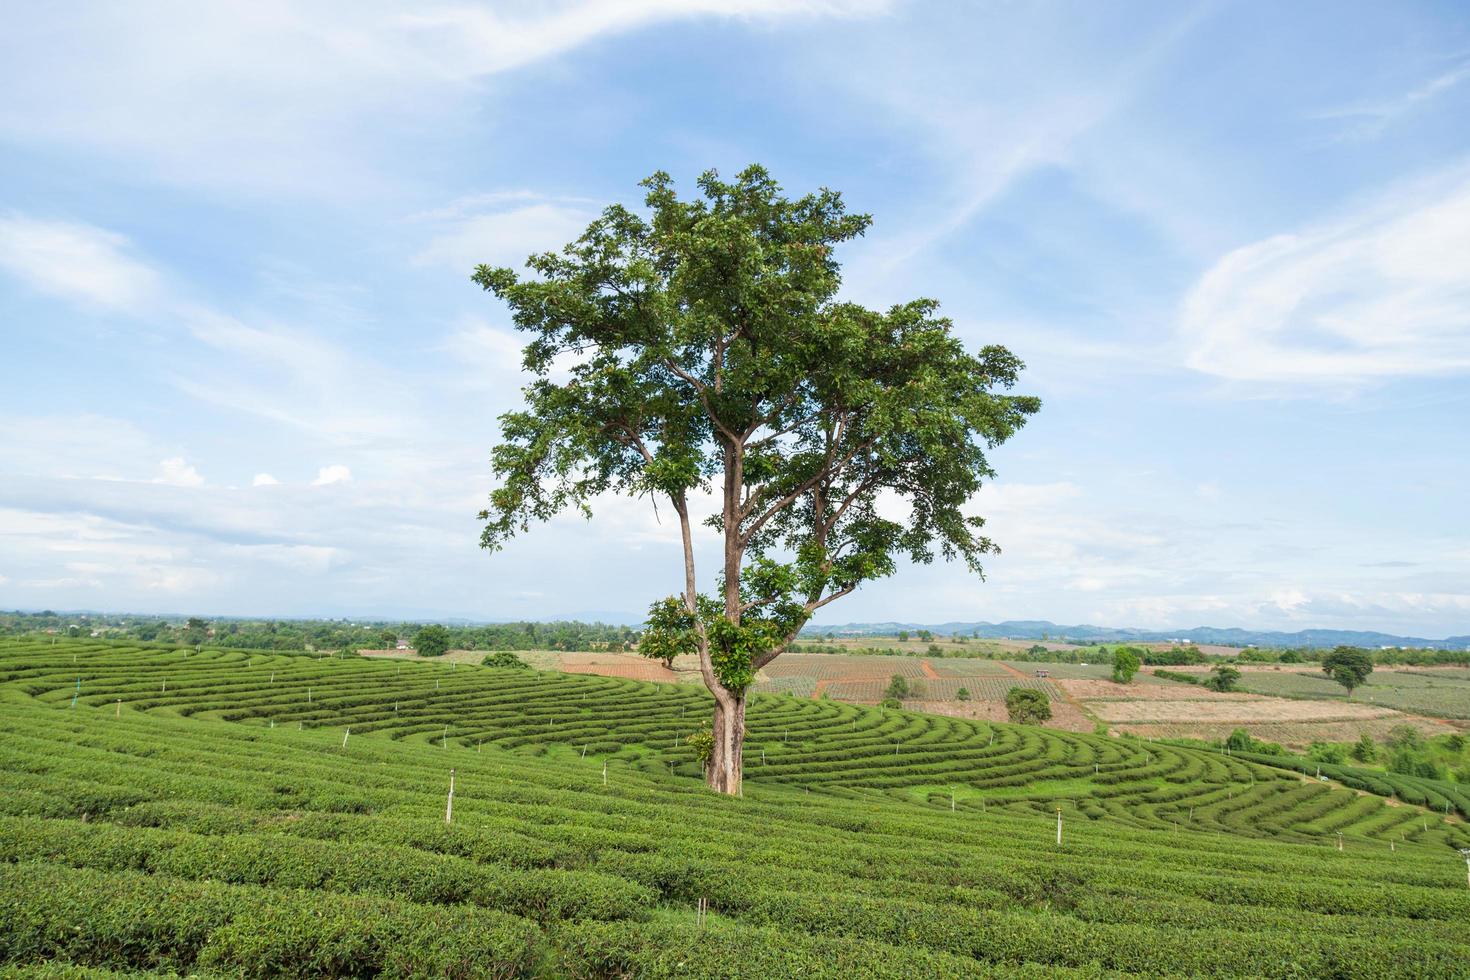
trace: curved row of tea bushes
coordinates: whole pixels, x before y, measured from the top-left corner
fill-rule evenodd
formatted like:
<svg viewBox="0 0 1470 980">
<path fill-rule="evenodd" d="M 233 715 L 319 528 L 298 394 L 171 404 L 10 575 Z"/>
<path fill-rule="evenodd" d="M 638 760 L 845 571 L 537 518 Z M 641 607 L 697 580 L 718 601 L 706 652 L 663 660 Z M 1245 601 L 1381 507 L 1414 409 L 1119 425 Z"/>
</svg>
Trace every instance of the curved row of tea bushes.
<svg viewBox="0 0 1470 980">
<path fill-rule="evenodd" d="M 702 693 L 607 679 L 376 662 L 100 649 L 80 656 L 0 645 L 0 890 L 5 900 L 0 959 L 34 971 L 48 958 L 99 970 L 364 975 L 428 972 L 465 976 L 1103 976 L 1220 975 L 1461 977 L 1470 958 L 1470 906 L 1458 824 L 1241 759 L 1172 746 L 772 697 L 755 701 L 745 799 L 709 794 L 671 738 L 703 708 Z M 472 963 L 457 933 L 484 920 L 500 932 Z M 420 916 L 453 934 L 440 945 L 408 928 Z M 309 682 L 313 717 L 284 721 Z M 450 769 L 457 775 L 452 824 L 445 820 Z M 614 748 L 581 755 L 592 736 Z M 1063 844 L 1055 843 L 1057 808 L 1065 820 Z M 284 675 L 303 685 L 282 695 Z"/>
<path fill-rule="evenodd" d="M 206 650 L 197 652 L 65 643 L 28 649 L 28 664 L 7 666 L 2 674 L 40 700 L 129 709 L 288 727 L 340 727 L 358 736 L 384 734 L 398 741 L 543 752 L 552 746 L 661 772 L 698 776 L 685 736 L 706 723 L 708 696 L 690 685 L 657 685 L 610 678 L 382 660 Z M 747 777 L 751 782 L 772 781 L 826 793 L 855 789 L 910 790 L 910 798 L 935 801 L 939 786 L 979 791 L 984 805 L 1074 806 L 1093 819 L 1116 817 L 1142 827 L 1165 828 L 1187 823 L 1238 833 L 1318 839 L 1341 834 L 1387 840 L 1413 839 L 1414 811 L 1360 804 L 1350 809 L 1327 786 L 1288 794 L 1279 787 L 1256 795 L 1253 784 L 1294 778 L 1271 756 L 1233 756 L 1130 739 L 1112 739 L 777 696 L 757 696 L 748 712 Z M 1470 812 L 1470 801 L 1454 786 L 1335 767 L 1330 775 L 1349 786 L 1443 812 Z M 1448 838 L 1468 840 L 1436 820 L 1434 829 Z M 1092 784 L 1080 797 L 1072 787 L 1080 779 Z M 1251 795 L 1241 799 L 1234 791 L 1244 782 Z M 1417 837 L 1430 833 L 1421 820 Z"/>
</svg>

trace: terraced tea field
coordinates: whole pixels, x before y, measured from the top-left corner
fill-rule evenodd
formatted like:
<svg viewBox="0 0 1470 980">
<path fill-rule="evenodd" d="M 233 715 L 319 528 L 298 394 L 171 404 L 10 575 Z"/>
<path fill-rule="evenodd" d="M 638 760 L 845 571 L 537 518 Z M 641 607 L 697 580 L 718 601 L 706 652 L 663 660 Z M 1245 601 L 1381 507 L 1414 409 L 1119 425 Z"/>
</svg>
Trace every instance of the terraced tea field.
<svg viewBox="0 0 1470 980">
<path fill-rule="evenodd" d="M 751 698 L 745 798 L 720 798 L 704 789 L 683 736 L 706 721 L 708 697 L 696 687 L 593 676 L 367 659 L 5 642 L 0 659 L 0 962 L 251 976 L 1020 976 L 1179 975 L 1464 977 L 1470 974 L 1470 893 L 1458 847 L 1470 847 L 1470 799 L 1451 785 L 1377 774 L 1394 800 L 1220 753 L 775 695 Z"/>
</svg>

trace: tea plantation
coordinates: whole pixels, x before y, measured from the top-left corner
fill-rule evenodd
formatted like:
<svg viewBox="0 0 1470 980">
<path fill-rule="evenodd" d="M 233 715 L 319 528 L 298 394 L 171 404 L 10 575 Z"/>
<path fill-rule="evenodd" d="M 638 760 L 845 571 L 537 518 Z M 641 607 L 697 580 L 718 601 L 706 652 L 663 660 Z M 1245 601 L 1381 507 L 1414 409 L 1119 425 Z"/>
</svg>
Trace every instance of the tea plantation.
<svg viewBox="0 0 1470 980">
<path fill-rule="evenodd" d="M 1459 848 L 1470 848 L 1465 787 L 1334 769 L 1332 781 L 1217 752 L 768 695 L 751 699 L 744 799 L 706 792 L 684 738 L 707 721 L 707 694 L 696 688 L 503 668 L 21 640 L 0 643 L 0 957 L 0 974 L 169 973 L 240 976 L 955 977 L 1180 975 L 1470 977 L 1470 889 Z"/>
</svg>

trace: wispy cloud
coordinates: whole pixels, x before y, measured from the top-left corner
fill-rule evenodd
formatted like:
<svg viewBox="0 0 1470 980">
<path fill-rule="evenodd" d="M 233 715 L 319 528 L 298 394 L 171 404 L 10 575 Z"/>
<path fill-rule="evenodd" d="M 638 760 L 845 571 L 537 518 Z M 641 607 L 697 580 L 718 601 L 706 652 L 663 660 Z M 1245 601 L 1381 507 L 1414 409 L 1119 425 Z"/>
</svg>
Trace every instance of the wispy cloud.
<svg viewBox="0 0 1470 980">
<path fill-rule="evenodd" d="M 131 176 L 180 184 L 342 198 L 381 194 L 398 183 L 380 164 L 393 140 L 409 129 L 423 142 L 436 120 L 453 129 L 480 93 L 480 80 L 570 52 L 588 43 L 659 23 L 699 17 L 761 22 L 869 16 L 888 6 L 879 0 L 598 0 L 484 4 L 443 0 L 406 7 L 382 0 L 293 4 L 277 0 L 198 3 L 162 0 L 153 3 L 69 8 L 36 5 L 8 21 L 0 39 L 0 135 L 35 144 L 91 149 L 128 162 Z"/>
<path fill-rule="evenodd" d="M 417 265 L 438 265 L 468 277 L 478 264 L 502 265 L 520 269 L 532 253 L 558 249 L 577 238 L 598 211 L 586 200 L 550 198 L 523 192 L 483 195 L 458 201 L 436 212 L 419 216 L 419 220 L 431 228 L 431 238 L 413 259 Z"/>
<path fill-rule="evenodd" d="M 1346 125 L 1339 138 L 1347 140 L 1376 138 L 1395 122 L 1459 85 L 1470 77 L 1470 61 L 1464 61 L 1405 92 L 1385 99 L 1358 103 L 1328 110 L 1317 114 L 1317 119 L 1345 121 Z"/>
<path fill-rule="evenodd" d="M 0 267 L 35 290 L 85 306 L 111 310 L 137 311 L 156 298 L 159 278 L 152 268 L 134 256 L 130 240 L 124 235 L 84 223 L 42 219 L 13 213 L 8 217 L 0 217 Z"/>
<path fill-rule="evenodd" d="M 1236 381 L 1321 385 L 1356 385 L 1390 378 L 1458 374 L 1470 369 L 1470 170 L 1463 166 L 1450 173 L 1396 187 L 1377 201 L 1323 224 L 1273 236 L 1225 254 L 1197 283 L 1184 302 L 1180 326 L 1188 367 Z"/>
</svg>

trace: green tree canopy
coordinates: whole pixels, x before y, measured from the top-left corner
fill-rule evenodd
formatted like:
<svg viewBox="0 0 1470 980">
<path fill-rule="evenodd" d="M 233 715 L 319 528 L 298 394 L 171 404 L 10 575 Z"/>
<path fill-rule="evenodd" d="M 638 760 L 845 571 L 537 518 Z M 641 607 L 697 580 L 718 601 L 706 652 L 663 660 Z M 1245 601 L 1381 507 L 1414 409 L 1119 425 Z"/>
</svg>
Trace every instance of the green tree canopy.
<svg viewBox="0 0 1470 980">
<path fill-rule="evenodd" d="M 529 665 L 513 652 L 507 651 L 496 651 L 483 657 L 481 662 L 482 666 L 503 668 L 530 669 Z"/>
<path fill-rule="evenodd" d="M 1052 715 L 1049 699 L 1043 691 L 1031 688 L 1013 687 L 1006 693 L 1005 702 L 1009 718 L 1011 722 L 1026 724 L 1049 720 Z"/>
<path fill-rule="evenodd" d="M 420 657 L 439 657 L 444 655 L 448 652 L 450 645 L 450 633 L 443 625 L 433 624 L 422 627 L 415 633 L 413 643 L 414 650 Z"/>
<path fill-rule="evenodd" d="M 1350 698 L 1354 689 L 1363 684 L 1374 669 L 1371 655 L 1365 650 L 1348 646 L 1338 646 L 1322 659 L 1321 669 L 1346 689 Z"/>
<path fill-rule="evenodd" d="M 1131 682 L 1141 665 L 1141 657 L 1133 647 L 1121 646 L 1114 650 L 1112 660 L 1112 680 L 1117 683 L 1126 684 Z"/>
<path fill-rule="evenodd" d="M 727 793 L 739 792 L 746 692 L 759 669 L 778 655 L 818 609 L 897 569 L 900 557 L 925 564 L 937 557 L 962 561 L 979 574 L 983 557 L 997 550 L 965 505 L 992 472 L 987 452 L 1013 435 L 1040 405 L 1034 397 L 1010 394 L 1022 363 L 1000 345 L 968 352 L 932 299 L 914 299 L 878 312 L 837 298 L 841 279 L 835 248 L 863 233 L 871 222 L 828 189 L 789 199 L 766 170 L 755 165 L 727 182 L 712 171 L 698 179 L 701 196 L 681 201 L 667 173 L 646 179 L 645 214 L 614 204 L 563 250 L 530 257 L 531 276 L 480 265 L 473 279 L 509 306 L 515 326 L 530 337 L 522 364 L 535 377 L 524 390 L 526 408 L 504 415 L 491 462 L 499 482 L 485 511 L 481 543 L 492 551 L 536 522 L 569 508 L 590 516 L 594 497 L 610 491 L 666 502 L 678 520 L 685 555 L 681 594 L 653 605 L 639 651 L 660 658 L 683 652 L 698 654 L 702 678 L 716 700 L 709 784 Z M 724 552 L 710 591 L 700 591 L 693 530 L 699 520 L 721 533 Z M 690 512 L 697 494 L 713 490 L 719 510 L 706 516 Z M 902 518 L 879 506 L 880 495 L 905 501 Z"/>
<path fill-rule="evenodd" d="M 1202 682 L 1206 687 L 1219 692 L 1234 691 L 1242 675 L 1241 671 L 1234 667 L 1227 665 L 1218 665 L 1212 668 L 1211 675 Z"/>
<path fill-rule="evenodd" d="M 901 675 L 895 674 L 891 678 L 889 683 L 884 693 L 884 697 L 901 700 L 909 696 L 910 692 L 910 687 L 905 677 Z"/>
</svg>

